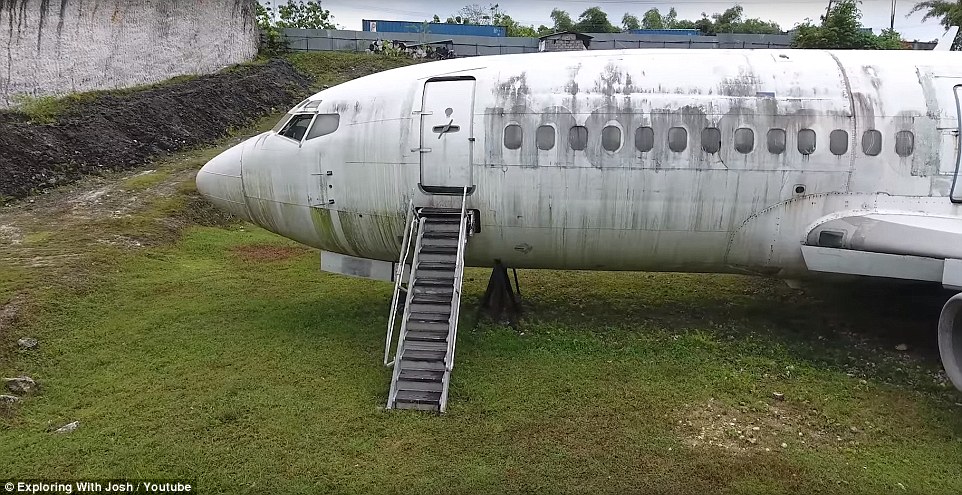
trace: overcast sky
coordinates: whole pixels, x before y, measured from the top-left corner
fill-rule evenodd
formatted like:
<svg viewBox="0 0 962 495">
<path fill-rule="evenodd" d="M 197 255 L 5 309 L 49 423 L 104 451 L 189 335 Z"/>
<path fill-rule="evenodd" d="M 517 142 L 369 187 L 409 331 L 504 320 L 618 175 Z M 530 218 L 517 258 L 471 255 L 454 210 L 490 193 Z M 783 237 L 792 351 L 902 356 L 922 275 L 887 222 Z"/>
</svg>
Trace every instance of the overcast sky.
<svg viewBox="0 0 962 495">
<path fill-rule="evenodd" d="M 549 15 L 553 8 L 565 9 L 575 21 L 579 14 L 587 8 L 597 5 L 607 12 L 612 23 L 618 25 L 624 12 L 629 12 L 639 17 L 650 8 L 657 7 L 665 14 L 673 5 L 681 18 L 698 19 L 703 11 L 709 14 L 723 11 L 736 3 L 744 7 L 745 16 L 775 21 L 784 29 L 788 29 L 808 18 L 815 20 L 826 10 L 827 1 L 795 0 L 744 0 L 737 2 L 730 0 L 676 0 L 672 2 L 660 2 L 651 0 L 631 1 L 607 0 L 582 1 L 578 0 L 501 0 L 497 2 L 508 15 L 526 25 L 552 25 Z M 484 6 L 496 2 L 467 0 L 322 0 L 323 8 L 330 10 L 339 28 L 361 30 L 361 19 L 368 19 L 422 21 L 431 19 L 434 14 L 444 19 L 467 4 L 474 3 Z M 897 0 L 895 27 L 905 39 L 929 40 L 941 37 L 944 31 L 935 18 L 923 23 L 921 12 L 906 18 L 915 1 Z M 876 33 L 890 25 L 891 0 L 862 0 L 863 24 L 874 29 Z"/>
</svg>

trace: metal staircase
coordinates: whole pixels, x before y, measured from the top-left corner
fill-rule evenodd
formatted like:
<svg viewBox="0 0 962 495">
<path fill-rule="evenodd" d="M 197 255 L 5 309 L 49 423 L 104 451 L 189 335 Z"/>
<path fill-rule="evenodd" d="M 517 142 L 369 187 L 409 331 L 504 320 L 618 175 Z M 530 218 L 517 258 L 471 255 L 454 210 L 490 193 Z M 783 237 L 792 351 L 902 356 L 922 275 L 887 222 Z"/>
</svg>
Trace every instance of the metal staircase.
<svg viewBox="0 0 962 495">
<path fill-rule="evenodd" d="M 411 409 L 445 412 L 450 378 L 454 365 L 455 349 L 464 265 L 464 250 L 473 228 L 466 210 L 466 189 L 460 210 L 451 208 L 409 208 L 408 219 L 397 276 L 385 349 L 385 365 L 395 366 L 386 408 Z M 399 302 L 402 295 L 406 298 L 394 358 L 390 360 Z M 410 276 L 407 285 L 402 282 L 404 266 L 413 240 L 415 244 Z"/>
</svg>

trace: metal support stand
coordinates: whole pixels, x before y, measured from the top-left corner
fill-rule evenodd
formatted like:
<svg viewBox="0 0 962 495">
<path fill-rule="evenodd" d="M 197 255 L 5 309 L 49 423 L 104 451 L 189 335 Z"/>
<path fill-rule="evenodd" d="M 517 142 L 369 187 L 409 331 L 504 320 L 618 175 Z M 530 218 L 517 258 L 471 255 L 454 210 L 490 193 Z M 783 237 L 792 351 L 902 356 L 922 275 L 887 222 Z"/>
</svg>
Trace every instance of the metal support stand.
<svg viewBox="0 0 962 495">
<path fill-rule="evenodd" d="M 494 321 L 514 325 L 518 322 L 522 311 L 520 290 L 516 270 L 514 272 L 515 283 L 513 287 L 507 269 L 500 260 L 496 260 L 495 265 L 490 276 L 487 288 L 482 300 L 479 310 L 491 317 Z"/>
</svg>

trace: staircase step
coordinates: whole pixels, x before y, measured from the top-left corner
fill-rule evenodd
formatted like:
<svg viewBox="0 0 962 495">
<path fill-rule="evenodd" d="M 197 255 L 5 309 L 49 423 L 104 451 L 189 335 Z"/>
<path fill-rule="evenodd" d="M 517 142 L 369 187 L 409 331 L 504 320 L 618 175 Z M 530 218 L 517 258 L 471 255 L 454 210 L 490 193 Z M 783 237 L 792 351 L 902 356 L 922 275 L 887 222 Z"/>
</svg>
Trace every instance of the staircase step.
<svg viewBox="0 0 962 495">
<path fill-rule="evenodd" d="M 434 246 L 423 244 L 420 253 L 423 254 L 434 254 L 450 256 L 456 256 L 457 252 L 457 248 L 456 243 L 451 246 Z"/>
<path fill-rule="evenodd" d="M 419 272 L 423 270 L 444 271 L 454 272 L 456 263 L 454 259 L 439 261 L 427 261 L 419 259 L 419 261 L 416 270 Z"/>
<path fill-rule="evenodd" d="M 446 353 L 448 348 L 448 344 L 446 340 L 438 341 L 426 341 L 412 340 L 408 338 L 404 345 L 404 350 L 417 351 L 438 351 Z"/>
<path fill-rule="evenodd" d="M 406 409 L 430 411 L 436 412 L 440 410 L 440 392 L 404 391 L 398 390 L 395 400 L 395 408 L 400 409 Z"/>
<path fill-rule="evenodd" d="M 447 331 L 442 332 L 420 331 L 408 331 L 406 335 L 406 345 L 418 342 L 432 342 L 447 345 Z"/>
<path fill-rule="evenodd" d="M 436 371 L 443 372 L 445 369 L 445 365 L 443 361 L 435 361 L 413 360 L 402 358 L 400 365 L 402 371 L 410 370 L 431 371 Z"/>
<path fill-rule="evenodd" d="M 413 292 L 413 296 L 426 295 L 444 295 L 449 297 L 453 295 L 454 289 L 453 284 L 441 283 L 437 283 L 432 279 L 427 279 L 425 280 L 421 280 L 420 283 L 415 286 Z"/>
<path fill-rule="evenodd" d="M 457 254 L 455 249 L 450 252 L 439 253 L 429 252 L 425 252 L 422 250 L 418 257 L 420 263 L 431 262 L 429 263 L 442 262 L 455 263 Z"/>
<path fill-rule="evenodd" d="M 460 216 L 460 208 L 429 207 L 422 207 L 418 209 L 419 214 L 424 217 L 451 216 Z"/>
<path fill-rule="evenodd" d="M 401 370 L 399 374 L 399 380 L 415 381 L 443 382 L 444 371 L 413 370 Z"/>
<path fill-rule="evenodd" d="M 423 320 L 409 320 L 406 326 L 409 337 L 412 332 L 441 332 L 446 338 L 449 328 L 448 321 L 438 322 Z"/>
<path fill-rule="evenodd" d="M 424 229 L 425 232 L 439 232 L 459 234 L 460 230 L 460 222 L 455 223 L 451 222 L 429 222 L 425 224 Z"/>
<path fill-rule="evenodd" d="M 426 392 L 434 392 L 441 393 L 444 384 L 440 381 L 415 381 L 399 380 L 397 383 L 397 388 L 398 394 L 405 391 Z"/>
<path fill-rule="evenodd" d="M 448 302 L 439 304 L 435 303 L 431 304 L 419 303 L 412 303 L 409 310 L 413 313 L 445 314 L 450 314 L 451 310 L 451 303 L 449 300 Z"/>
<path fill-rule="evenodd" d="M 443 367 L 443 361 L 446 355 L 446 351 L 430 351 L 416 350 L 405 348 L 402 355 L 402 361 L 422 361 L 441 362 Z"/>
<path fill-rule="evenodd" d="M 410 327 L 410 323 L 417 322 L 423 322 L 443 324 L 446 328 L 449 324 L 450 318 L 450 314 L 426 313 L 412 313 L 409 318 L 409 329 Z"/>
<path fill-rule="evenodd" d="M 452 297 L 452 292 L 446 293 L 427 293 L 415 294 L 413 297 L 412 302 L 418 304 L 426 304 L 445 305 L 450 306 Z"/>
<path fill-rule="evenodd" d="M 439 270 L 421 269 L 416 271 L 415 276 L 415 280 L 418 281 L 425 279 L 432 280 L 450 280 L 450 283 L 453 284 L 454 276 L 454 270 Z"/>
<path fill-rule="evenodd" d="M 455 248 L 455 252 L 459 241 L 458 240 L 457 236 L 453 237 L 433 237 L 425 236 L 421 241 L 422 251 L 424 247 L 435 248 Z"/>
</svg>

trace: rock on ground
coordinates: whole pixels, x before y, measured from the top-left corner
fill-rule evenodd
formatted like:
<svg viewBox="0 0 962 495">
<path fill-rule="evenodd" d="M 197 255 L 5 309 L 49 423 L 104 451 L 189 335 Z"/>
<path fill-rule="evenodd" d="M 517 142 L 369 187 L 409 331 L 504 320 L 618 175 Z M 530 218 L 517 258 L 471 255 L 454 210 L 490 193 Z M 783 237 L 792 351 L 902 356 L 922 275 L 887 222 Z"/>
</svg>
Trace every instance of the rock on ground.
<svg viewBox="0 0 962 495">
<path fill-rule="evenodd" d="M 18 395 L 28 395 L 34 393 L 39 387 L 37 383 L 32 378 L 25 376 L 13 378 L 5 378 L 4 380 L 6 388 L 11 392 Z"/>
<path fill-rule="evenodd" d="M 20 401 L 20 398 L 15 396 L 9 395 L 0 395 L 0 404 L 11 404 L 16 403 Z"/>
<path fill-rule="evenodd" d="M 55 433 L 70 433 L 76 430 L 80 425 L 79 421 L 74 421 L 63 426 L 55 430 Z"/>
<path fill-rule="evenodd" d="M 39 343 L 37 339 L 28 337 L 25 337 L 18 340 L 18 345 L 20 349 L 27 350 L 32 349 L 37 347 Z"/>
</svg>

